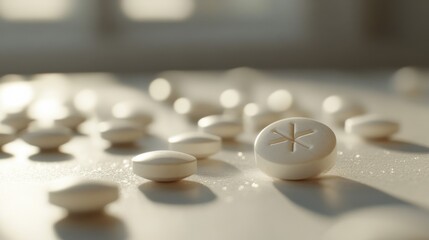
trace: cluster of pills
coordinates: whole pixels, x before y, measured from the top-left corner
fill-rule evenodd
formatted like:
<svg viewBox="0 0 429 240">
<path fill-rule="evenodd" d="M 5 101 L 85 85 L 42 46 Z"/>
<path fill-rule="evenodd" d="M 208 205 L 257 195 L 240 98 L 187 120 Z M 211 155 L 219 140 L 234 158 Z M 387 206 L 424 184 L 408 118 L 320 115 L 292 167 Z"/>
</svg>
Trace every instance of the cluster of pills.
<svg viewBox="0 0 429 240">
<path fill-rule="evenodd" d="M 171 82 L 159 77 L 149 85 L 149 94 L 154 100 L 170 104 L 176 113 L 187 116 L 190 120 L 195 121 L 199 131 L 186 132 L 168 138 L 169 149 L 142 153 L 132 158 L 133 173 L 146 179 L 158 182 L 170 182 L 177 181 L 195 174 L 198 167 L 197 162 L 221 151 L 223 141 L 231 141 L 247 129 L 258 132 L 254 145 L 256 165 L 261 171 L 274 178 L 286 180 L 301 180 L 315 177 L 329 170 L 335 165 L 337 140 L 333 131 L 326 125 L 313 119 L 301 117 L 288 117 L 295 107 L 293 95 L 286 89 L 280 89 L 271 93 L 264 104 L 248 102 L 243 93 L 236 89 L 227 89 L 220 94 L 218 105 L 193 101 L 188 98 L 179 96 Z M 42 150 L 53 150 L 66 143 L 73 137 L 73 131 L 86 120 L 86 116 L 74 108 L 67 108 L 62 114 L 51 119 L 51 124 L 45 125 L 30 124 L 31 120 L 26 114 L 20 113 L 8 114 L 1 119 L 0 132 L 0 146 L 11 142 L 22 132 L 21 138 L 25 142 Z M 99 211 L 119 197 L 119 188 L 114 182 L 77 178 L 66 178 L 53 183 L 49 190 L 49 201 L 53 204 L 64 208 L 72 213 Z M 334 95 L 326 98 L 321 106 L 326 116 L 337 125 L 343 126 L 346 132 L 367 139 L 379 139 L 388 138 L 399 130 L 399 124 L 384 117 L 367 113 L 364 107 L 358 102 L 343 96 Z M 130 102 L 119 102 L 111 108 L 112 119 L 99 122 L 97 129 L 100 137 L 114 145 L 135 143 L 143 137 L 147 128 L 154 120 L 151 114 L 142 107 Z"/>
</svg>

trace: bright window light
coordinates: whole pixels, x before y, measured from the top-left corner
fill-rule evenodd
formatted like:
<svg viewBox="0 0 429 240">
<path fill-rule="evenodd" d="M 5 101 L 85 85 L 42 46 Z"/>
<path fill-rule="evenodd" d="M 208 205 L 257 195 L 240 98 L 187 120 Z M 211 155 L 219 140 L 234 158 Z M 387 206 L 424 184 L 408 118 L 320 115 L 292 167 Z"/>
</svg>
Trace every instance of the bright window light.
<svg viewBox="0 0 429 240">
<path fill-rule="evenodd" d="M 63 19 L 70 11 L 71 0 L 0 0 L 0 18 L 11 21 L 51 21 Z"/>
<path fill-rule="evenodd" d="M 194 0 L 121 0 L 121 6 L 126 16 L 133 20 L 142 21 L 179 21 L 184 20 L 190 17 L 194 11 Z"/>
</svg>

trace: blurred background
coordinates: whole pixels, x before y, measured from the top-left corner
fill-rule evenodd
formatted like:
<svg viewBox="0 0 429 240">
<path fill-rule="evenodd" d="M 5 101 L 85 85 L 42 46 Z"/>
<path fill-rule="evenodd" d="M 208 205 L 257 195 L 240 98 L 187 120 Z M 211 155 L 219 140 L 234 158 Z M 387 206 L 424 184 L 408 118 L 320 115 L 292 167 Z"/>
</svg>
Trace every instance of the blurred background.
<svg viewBox="0 0 429 240">
<path fill-rule="evenodd" d="M 94 71 L 125 72 L 159 71 L 170 69 L 225 69 L 244 65 L 261 69 L 316 68 L 367 69 L 394 68 L 410 65 L 425 67 L 429 62 L 429 1 L 421 0 L 408 1 L 402 0 L 327 0 L 323 1 L 311 0 L 145 0 L 0 0 L 0 74 L 17 73 L 21 74 L 47 72 L 90 72 Z"/>
</svg>

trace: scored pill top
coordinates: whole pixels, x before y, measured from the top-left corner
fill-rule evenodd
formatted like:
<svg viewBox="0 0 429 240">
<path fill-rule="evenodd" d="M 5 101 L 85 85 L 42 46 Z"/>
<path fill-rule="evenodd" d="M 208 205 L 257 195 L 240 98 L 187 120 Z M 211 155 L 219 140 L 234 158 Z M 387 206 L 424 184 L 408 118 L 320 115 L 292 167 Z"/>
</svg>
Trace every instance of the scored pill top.
<svg viewBox="0 0 429 240">
<path fill-rule="evenodd" d="M 311 119 L 303 118 L 289 118 L 275 122 L 260 132 L 255 142 L 255 154 L 260 157 L 272 162 L 282 164 L 300 164 L 317 160 L 325 157 L 332 153 L 336 146 L 336 139 L 335 135 L 331 129 L 325 125 Z"/>
</svg>

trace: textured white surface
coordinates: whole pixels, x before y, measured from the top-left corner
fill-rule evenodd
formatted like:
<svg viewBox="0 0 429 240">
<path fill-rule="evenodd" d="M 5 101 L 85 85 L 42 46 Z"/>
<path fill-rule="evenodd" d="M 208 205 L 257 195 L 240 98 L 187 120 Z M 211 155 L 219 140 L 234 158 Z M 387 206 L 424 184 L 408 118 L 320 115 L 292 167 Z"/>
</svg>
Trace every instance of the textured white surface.
<svg viewBox="0 0 429 240">
<path fill-rule="evenodd" d="M 389 73 L 355 73 L 323 72 L 278 74 L 275 78 L 283 80 L 246 81 L 245 86 L 252 102 L 263 103 L 268 95 L 276 89 L 283 88 L 290 90 L 299 106 L 314 118 L 323 121 L 321 103 L 327 96 L 338 93 L 360 99 L 369 112 L 380 113 L 401 123 L 401 130 L 388 142 L 366 142 L 345 133 L 340 128 L 330 125 L 336 133 L 338 154 L 337 163 L 327 175 L 318 180 L 294 182 L 274 181 L 256 168 L 253 153 L 253 134 L 244 134 L 235 142 L 225 143 L 222 151 L 208 159 L 198 162 L 198 172 L 184 181 L 170 184 L 157 184 L 136 176 L 132 172 L 130 159 L 141 152 L 168 148 L 165 140 L 168 136 L 197 129 L 167 106 L 154 102 L 137 90 L 147 88 L 147 78 L 140 76 L 122 77 L 132 88 L 102 86 L 89 86 L 104 92 L 102 103 L 111 106 L 113 102 L 134 98 L 156 112 L 155 121 L 150 129 L 150 134 L 142 140 L 138 146 L 127 148 L 109 148 L 95 137 L 77 136 L 62 147 L 62 153 L 37 153 L 36 149 L 17 140 L 4 147 L 5 152 L 0 154 L 0 239 L 45 239 L 187 239 L 318 239 L 340 214 L 372 206 L 395 204 L 414 205 L 429 209 L 429 140 L 428 133 L 429 111 L 427 99 L 406 100 L 387 92 Z M 46 188 L 50 181 L 65 176 L 80 176 L 114 181 L 121 186 L 121 196 L 118 202 L 110 205 L 106 215 L 89 217 L 81 221 L 66 216 L 62 210 L 49 204 L 47 199 Z M 192 73 L 175 90 L 186 96 L 191 95 L 197 99 L 217 101 L 219 94 L 230 85 L 218 80 L 219 75 L 212 76 L 201 73 Z"/>
</svg>

